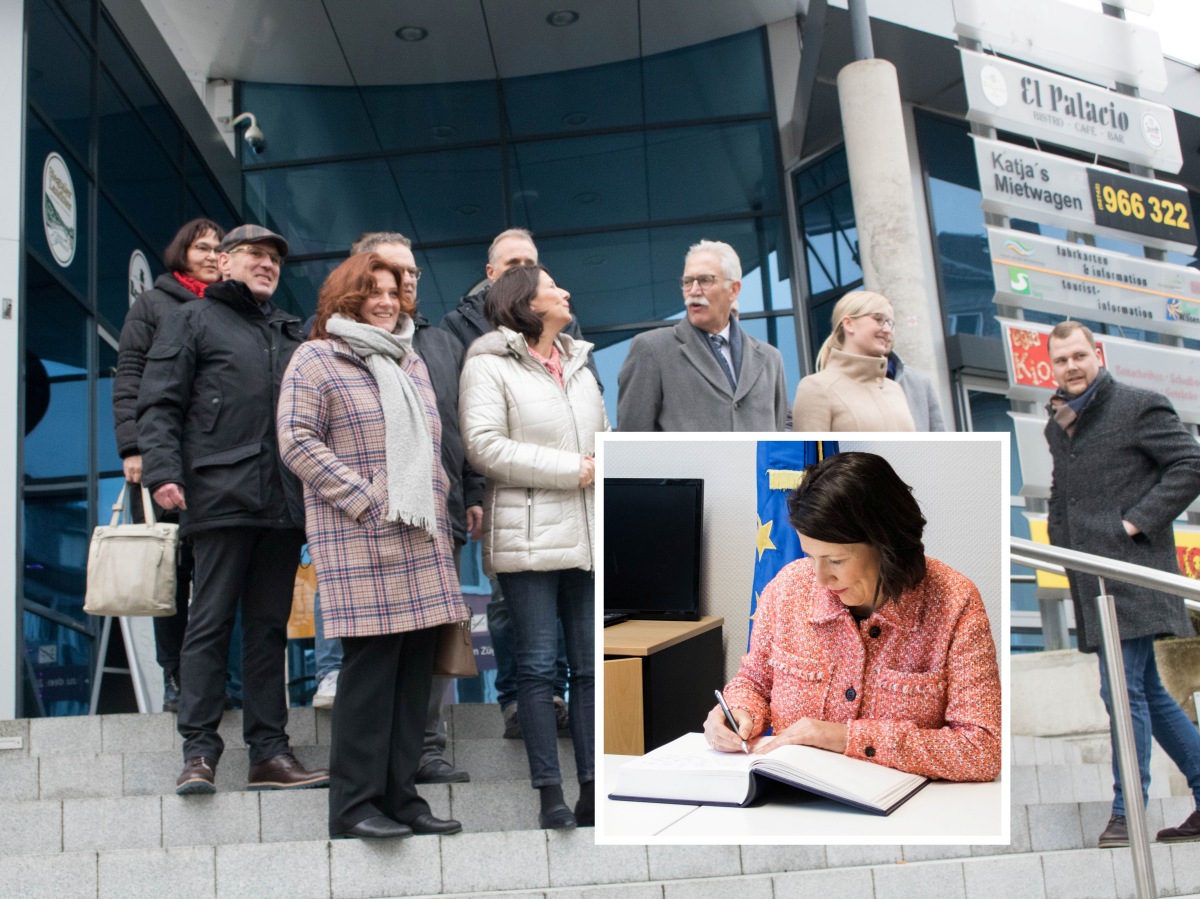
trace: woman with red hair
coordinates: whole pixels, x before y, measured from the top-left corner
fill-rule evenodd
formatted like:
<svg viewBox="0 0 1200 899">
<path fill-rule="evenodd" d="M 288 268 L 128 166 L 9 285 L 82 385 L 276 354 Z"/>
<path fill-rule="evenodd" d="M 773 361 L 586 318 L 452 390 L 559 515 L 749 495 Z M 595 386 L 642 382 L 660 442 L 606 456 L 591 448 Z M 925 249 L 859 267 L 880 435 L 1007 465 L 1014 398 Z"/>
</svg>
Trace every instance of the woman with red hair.
<svg viewBox="0 0 1200 899">
<path fill-rule="evenodd" d="M 402 273 L 378 254 L 354 255 L 331 273 L 320 291 L 312 338 L 296 351 L 281 387 L 277 421 L 281 457 L 304 484 L 308 539 L 321 593 L 325 636 L 343 639 L 344 657 L 332 727 L 329 831 L 332 838 L 390 838 L 460 832 L 460 822 L 436 818 L 416 790 L 438 625 L 468 618 L 453 567 L 451 533 L 446 508 L 448 484 L 440 459 L 441 424 L 428 370 L 412 348 L 414 303 L 401 292 Z"/>
</svg>

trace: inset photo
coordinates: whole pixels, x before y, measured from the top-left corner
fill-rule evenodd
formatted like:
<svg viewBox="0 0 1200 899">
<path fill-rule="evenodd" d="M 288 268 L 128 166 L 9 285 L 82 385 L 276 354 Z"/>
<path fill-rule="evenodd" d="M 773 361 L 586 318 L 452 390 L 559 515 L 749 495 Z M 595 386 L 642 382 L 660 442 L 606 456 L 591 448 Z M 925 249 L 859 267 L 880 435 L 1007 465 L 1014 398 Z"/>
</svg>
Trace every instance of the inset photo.
<svg viewBox="0 0 1200 899">
<path fill-rule="evenodd" d="M 602 439 L 598 459 L 598 595 L 602 600 L 599 740 L 597 843 L 998 844 L 1009 843 L 1008 661 L 1010 635 L 1007 562 L 1009 471 L 1007 434 L 981 434 L 789 439 L 774 435 L 707 435 L 696 438 L 613 434 Z"/>
</svg>

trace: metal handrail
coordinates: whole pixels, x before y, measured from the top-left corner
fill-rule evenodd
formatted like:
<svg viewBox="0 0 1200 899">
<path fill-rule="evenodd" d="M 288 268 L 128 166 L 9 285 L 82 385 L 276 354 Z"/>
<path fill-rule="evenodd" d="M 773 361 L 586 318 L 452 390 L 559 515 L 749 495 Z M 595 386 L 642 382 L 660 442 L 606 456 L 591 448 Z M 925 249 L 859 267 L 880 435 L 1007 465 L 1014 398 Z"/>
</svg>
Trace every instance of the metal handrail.
<svg viewBox="0 0 1200 899">
<path fill-rule="evenodd" d="M 1132 584 L 1159 590 L 1181 596 L 1188 608 L 1200 609 L 1200 581 L 1178 575 L 1060 547 L 1054 547 L 1010 536 L 1010 561 L 1021 566 L 1066 574 L 1066 569 L 1098 576 L 1100 594 L 1096 598 L 1101 634 L 1101 648 L 1108 665 L 1100 670 L 1103 677 L 1106 670 L 1109 680 L 1108 689 L 1119 770 L 1126 800 L 1126 812 L 1134 872 L 1135 888 L 1139 899 L 1151 899 L 1157 895 L 1144 818 L 1140 777 L 1133 740 L 1133 732 L 1115 604 L 1105 585 L 1105 577 Z"/>
<path fill-rule="evenodd" d="M 1010 537 L 1011 561 L 1022 566 L 1063 574 L 1066 568 L 1085 573 L 1159 590 L 1181 596 L 1189 608 L 1200 611 L 1200 580 L 1069 549 L 1047 545 L 1016 537 Z"/>
</svg>

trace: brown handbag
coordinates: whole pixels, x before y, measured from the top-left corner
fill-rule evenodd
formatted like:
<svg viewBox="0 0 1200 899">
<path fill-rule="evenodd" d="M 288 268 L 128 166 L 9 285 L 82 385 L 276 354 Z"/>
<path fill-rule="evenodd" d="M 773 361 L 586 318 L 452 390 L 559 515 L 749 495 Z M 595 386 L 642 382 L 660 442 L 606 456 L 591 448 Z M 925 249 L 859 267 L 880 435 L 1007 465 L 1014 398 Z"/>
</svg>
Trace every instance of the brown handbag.
<svg viewBox="0 0 1200 899">
<path fill-rule="evenodd" d="M 434 661 L 433 671 L 435 675 L 455 677 L 474 677 L 478 675 L 471 635 L 471 623 L 469 618 L 462 621 L 444 624 L 437 627 L 437 644 Z"/>
</svg>

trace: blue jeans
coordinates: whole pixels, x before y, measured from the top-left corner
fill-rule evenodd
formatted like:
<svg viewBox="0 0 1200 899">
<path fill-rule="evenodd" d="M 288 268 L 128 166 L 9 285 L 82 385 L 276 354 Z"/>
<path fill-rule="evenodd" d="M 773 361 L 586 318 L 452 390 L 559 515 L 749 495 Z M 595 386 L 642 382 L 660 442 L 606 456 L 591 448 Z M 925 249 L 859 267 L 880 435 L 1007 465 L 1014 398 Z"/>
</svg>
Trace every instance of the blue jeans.
<svg viewBox="0 0 1200 899">
<path fill-rule="evenodd" d="M 579 782 L 594 781 L 594 677 L 595 587 L 592 573 L 576 569 L 498 575 L 507 600 L 516 641 L 518 713 L 534 788 L 562 783 L 557 751 L 557 733 L 553 700 L 556 674 L 559 625 L 565 638 L 570 672 L 570 705 L 569 718 Z"/>
<path fill-rule="evenodd" d="M 315 633 L 314 646 L 315 682 L 319 686 L 324 676 L 334 671 L 341 671 L 343 660 L 343 650 L 341 640 L 337 638 L 328 638 L 324 636 L 323 620 L 319 588 L 314 594 L 314 629 Z"/>
<path fill-rule="evenodd" d="M 507 599 L 497 580 L 492 578 L 492 598 L 486 609 L 488 631 L 491 638 L 496 666 L 495 686 L 497 693 L 497 702 L 503 710 L 517 700 L 517 670 L 515 640 Z M 566 693 L 568 678 L 568 667 L 564 636 L 560 625 L 558 640 L 558 655 L 554 691 L 555 696 L 564 697 Z"/>
<path fill-rule="evenodd" d="M 1184 775 L 1196 801 L 1200 806 L 1200 732 L 1162 685 L 1158 674 L 1152 636 L 1120 641 L 1121 645 L 1144 803 L 1149 798 L 1151 739 L 1156 740 Z M 1120 777 L 1115 735 L 1110 726 L 1113 739 L 1114 799 L 1112 814 L 1125 815 L 1125 802 Z M 1101 672 L 1101 696 L 1111 717 L 1106 661 L 1102 650 L 1099 654 Z"/>
</svg>

